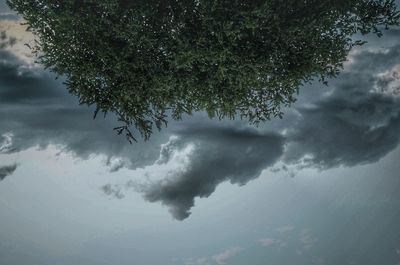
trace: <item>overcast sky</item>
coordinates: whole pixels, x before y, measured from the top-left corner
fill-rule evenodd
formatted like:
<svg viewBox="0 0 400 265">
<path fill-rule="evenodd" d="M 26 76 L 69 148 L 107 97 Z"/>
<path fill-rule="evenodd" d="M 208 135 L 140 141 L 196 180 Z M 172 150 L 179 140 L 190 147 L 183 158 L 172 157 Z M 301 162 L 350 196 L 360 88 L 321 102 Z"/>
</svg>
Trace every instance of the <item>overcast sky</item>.
<svg viewBox="0 0 400 265">
<path fill-rule="evenodd" d="M 400 265 L 400 259 L 400 29 L 391 29 L 381 38 L 369 36 L 367 45 L 352 51 L 339 78 L 329 81 L 328 88 L 318 83 L 301 88 L 297 103 L 285 112 L 284 118 L 266 123 L 257 128 L 240 121 L 209 120 L 205 114 L 197 113 L 178 122 L 171 121 L 166 129 L 154 134 L 149 141 L 129 145 L 124 138 L 116 135 L 112 129 L 116 124 L 112 116 L 93 120 L 93 108 L 79 105 L 77 99 L 66 91 L 62 81 L 37 65 L 24 44 L 32 40 L 17 16 L 9 11 L 4 1 L 0 0 L 0 265 L 81 265 L 115 264 L 172 265 L 273 264 L 286 265 L 297 264 Z"/>
</svg>

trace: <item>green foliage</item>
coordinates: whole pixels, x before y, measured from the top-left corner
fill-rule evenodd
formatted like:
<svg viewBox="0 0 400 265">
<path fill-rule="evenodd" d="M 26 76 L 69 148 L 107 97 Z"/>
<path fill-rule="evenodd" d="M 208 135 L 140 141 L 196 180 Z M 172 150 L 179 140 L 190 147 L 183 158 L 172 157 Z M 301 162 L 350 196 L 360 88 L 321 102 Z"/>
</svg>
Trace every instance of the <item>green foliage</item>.
<svg viewBox="0 0 400 265">
<path fill-rule="evenodd" d="M 135 139 L 129 128 L 133 127 L 147 140 L 154 128 L 160 129 L 169 115 L 175 119 L 180 119 L 183 114 L 190 114 L 194 111 L 204 110 L 212 117 L 241 117 L 255 123 L 282 115 L 280 108 L 293 102 L 300 86 L 316 78 L 322 82 L 338 74 L 351 48 L 363 43 L 351 38 L 357 32 L 364 34 L 371 32 L 381 35 L 380 29 L 399 24 L 399 15 L 393 0 L 170 0 L 101 0 L 9 0 L 8 5 L 23 15 L 29 28 L 37 37 L 37 45 L 33 48 L 42 64 L 58 74 L 66 76 L 69 91 L 78 96 L 82 104 L 95 105 L 98 112 L 114 112 L 123 124 L 116 129 L 120 134 L 125 133 L 129 141 Z"/>
</svg>

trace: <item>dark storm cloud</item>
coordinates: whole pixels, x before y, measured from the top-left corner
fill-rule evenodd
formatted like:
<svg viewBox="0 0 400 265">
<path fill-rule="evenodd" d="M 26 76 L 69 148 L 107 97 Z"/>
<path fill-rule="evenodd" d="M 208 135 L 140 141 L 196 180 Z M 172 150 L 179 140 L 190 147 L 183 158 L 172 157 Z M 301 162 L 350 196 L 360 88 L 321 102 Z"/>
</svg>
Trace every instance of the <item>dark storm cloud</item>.
<svg viewBox="0 0 400 265">
<path fill-rule="evenodd" d="M 14 165 L 0 166 L 0 181 L 4 180 L 6 177 L 12 175 L 17 168 L 17 164 L 12 164 Z"/>
<path fill-rule="evenodd" d="M 359 102 L 350 102 L 339 99 L 336 101 L 325 101 L 312 108 L 305 108 L 299 110 L 303 118 L 289 136 L 292 142 L 290 143 L 286 153 L 286 163 L 297 163 L 303 158 L 307 166 L 325 168 L 325 169 L 341 165 L 348 166 L 375 162 L 397 147 L 400 137 L 400 114 L 399 101 L 379 95 L 375 95 Z M 382 119 L 380 123 L 373 123 L 373 116 L 377 115 L 387 113 L 388 119 Z M 355 116 L 361 116 L 359 121 L 351 121 Z M 371 120 L 362 122 L 361 119 L 367 119 L 371 116 Z"/>
<path fill-rule="evenodd" d="M 67 99 L 62 87 L 60 86 L 59 82 L 55 82 L 54 77 L 51 76 L 38 70 L 34 71 L 24 68 L 23 63 L 9 52 L 0 50 L 0 55 L 3 60 L 0 63 L 0 102 L 1 106 L 15 106 L 44 105 L 42 104 L 48 105 L 53 103 L 64 103 L 59 99 Z"/>
<path fill-rule="evenodd" d="M 189 162 L 185 168 L 170 172 L 166 179 L 153 183 L 149 186 L 143 187 L 141 191 L 144 195 L 145 199 L 151 202 L 160 201 L 169 207 L 172 215 L 180 221 L 190 216 L 190 210 L 194 205 L 194 199 L 197 197 L 201 198 L 210 196 L 221 182 L 229 181 L 233 184 L 244 185 L 249 181 L 259 176 L 264 169 L 275 163 L 282 154 L 284 140 L 280 135 L 272 133 L 266 134 L 261 134 L 255 131 L 247 129 L 223 128 L 192 128 L 180 132 L 178 138 L 172 140 L 162 148 L 158 163 L 166 163 L 171 160 L 174 151 L 182 149 L 189 144 L 193 145 L 193 151 L 188 154 Z"/>
<path fill-rule="evenodd" d="M 300 118 L 289 130 L 288 136 L 288 144 L 284 159 L 286 163 L 295 163 L 304 162 L 305 166 L 314 167 L 325 169 L 338 166 L 352 166 L 369 163 L 376 162 L 398 146 L 400 139 L 400 99 L 397 94 L 398 88 L 396 83 L 399 75 L 396 63 L 400 63 L 400 47 L 396 46 L 389 51 L 364 51 L 357 55 L 356 62 L 350 69 L 351 71 L 342 74 L 338 80 L 331 82 L 334 89 L 328 96 L 324 96 L 309 106 L 304 106 L 297 108 Z M 372 61 L 366 62 L 368 57 Z"/>
<path fill-rule="evenodd" d="M 54 76 L 46 72 L 36 69 L 29 69 L 18 59 L 9 52 L 0 50 L 0 96 L 0 135 L 12 134 L 12 145 L 8 152 L 20 151 L 35 146 L 45 147 L 49 144 L 58 144 L 63 146 L 63 150 L 85 159 L 92 154 L 103 154 L 109 157 L 121 157 L 125 159 L 128 166 L 135 167 L 144 163 L 153 161 L 157 158 L 158 152 L 157 148 L 145 147 L 145 142 L 134 145 L 127 144 L 126 140 L 116 135 L 112 128 L 118 125 L 111 115 L 105 119 L 99 117 L 93 121 L 93 108 L 79 105 L 76 98 L 68 93 L 60 80 L 55 80 Z"/>
<path fill-rule="evenodd" d="M 112 129 L 119 125 L 112 113 L 105 119 L 99 116 L 96 120 L 92 120 L 94 111 L 93 107 L 79 106 L 77 98 L 69 94 L 62 82 L 62 78 L 56 81 L 54 75 L 42 70 L 40 66 L 35 68 L 15 56 L 10 50 L 14 44 L 15 40 L 9 37 L 6 31 L 1 31 L 0 37 L 0 136 L 8 135 L 13 145 L 7 148 L 8 153 L 19 151 L 36 146 L 45 147 L 50 144 L 55 144 L 63 146 L 63 150 L 84 159 L 93 154 L 101 154 L 107 156 L 109 162 L 114 157 L 122 158 L 118 167 L 110 164 L 112 172 L 124 166 L 134 168 L 154 161 L 158 154 L 158 145 L 150 147 L 144 143 L 139 143 L 134 146 L 127 144 L 126 140 L 118 136 Z M 154 137 L 156 143 L 163 141 Z"/>
</svg>

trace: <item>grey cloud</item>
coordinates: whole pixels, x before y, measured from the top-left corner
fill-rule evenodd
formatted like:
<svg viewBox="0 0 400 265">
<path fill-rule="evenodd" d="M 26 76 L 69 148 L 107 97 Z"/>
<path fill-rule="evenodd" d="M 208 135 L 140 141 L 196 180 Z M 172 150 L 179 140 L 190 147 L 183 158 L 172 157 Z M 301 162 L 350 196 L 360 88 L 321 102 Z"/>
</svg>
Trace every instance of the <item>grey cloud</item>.
<svg viewBox="0 0 400 265">
<path fill-rule="evenodd" d="M 328 96 L 307 107 L 301 107 L 297 109 L 301 117 L 295 125 L 290 129 L 287 136 L 289 140 L 285 154 L 285 162 L 290 164 L 303 162 L 305 166 L 317 167 L 324 169 L 339 166 L 352 166 L 375 162 L 397 147 L 400 141 L 400 99 L 395 96 L 373 91 L 376 79 L 365 73 L 348 73 L 343 75 L 340 81 L 336 82 L 334 91 Z"/>
<path fill-rule="evenodd" d="M 92 154 L 101 154 L 110 157 L 120 157 L 125 160 L 127 166 L 134 168 L 154 161 L 158 155 L 158 149 L 157 145 L 152 146 L 141 143 L 130 145 L 121 137 L 117 136 L 112 129 L 118 125 L 113 116 L 111 115 L 104 119 L 100 117 L 93 121 L 93 108 L 79 105 L 76 98 L 68 93 L 62 83 L 62 78 L 55 80 L 55 76 L 39 69 L 25 69 L 23 63 L 9 52 L 0 49 L 1 62 L 0 60 L 0 135 L 12 132 L 12 145 L 8 152 L 14 152 L 37 146 L 45 147 L 49 144 L 63 145 L 64 150 L 84 159 L 88 158 Z M 163 141 L 156 136 L 153 142 L 157 143 Z"/>
<path fill-rule="evenodd" d="M 159 201 L 168 206 L 172 215 L 180 221 L 190 216 L 190 210 L 194 205 L 194 199 L 198 197 L 202 198 L 210 196 L 221 182 L 229 181 L 233 184 L 244 185 L 249 181 L 259 176 L 264 169 L 275 163 L 282 154 L 284 140 L 280 135 L 272 133 L 264 134 L 248 129 L 220 128 L 211 128 L 192 128 L 180 132 L 179 137 L 163 147 L 158 163 L 165 163 L 171 160 L 171 151 L 181 149 L 189 144 L 194 145 L 194 151 L 188 154 L 189 163 L 186 167 L 175 172 L 170 172 L 171 176 L 142 188 L 145 199 L 151 202 Z"/>
<path fill-rule="evenodd" d="M 377 91 L 378 92 L 387 94 L 392 95 L 397 97 L 400 96 L 400 65 L 396 65 L 394 68 L 389 71 L 383 73 L 378 75 L 377 79 L 375 82 L 375 87 Z"/>
<path fill-rule="evenodd" d="M 0 0 L 0 20 L 16 20 L 20 19 L 20 18 L 17 13 L 11 10 L 5 0 Z"/>
<path fill-rule="evenodd" d="M 0 55 L 3 59 L 0 63 L 0 102 L 2 106 L 18 106 L 20 107 L 34 105 L 39 105 L 42 107 L 53 104 L 65 105 L 71 102 L 68 98 L 60 83 L 55 81 L 55 77 L 40 70 L 27 70 L 23 68 L 23 63 L 9 52 L 0 50 Z"/>
<path fill-rule="evenodd" d="M 20 18 L 16 13 L 8 12 L 1 12 L 0 15 L 0 20 L 19 20 Z"/>
<path fill-rule="evenodd" d="M 393 43 L 393 46 L 387 47 L 389 46 L 383 47 L 381 45 L 377 46 L 365 45 L 367 46 L 351 56 L 354 63 L 350 65 L 350 71 L 354 73 L 377 73 L 385 71 L 390 68 L 399 63 L 400 53 L 400 45 L 398 41 L 398 38 L 400 34 L 400 30 L 397 30 L 395 34 L 397 35 L 396 39 L 396 43 Z"/>
<path fill-rule="evenodd" d="M 121 199 L 125 197 L 123 193 L 122 195 L 121 189 L 117 187 L 113 187 L 111 184 L 107 184 L 103 186 L 102 185 L 101 189 L 106 195 L 116 197 L 114 198 Z"/>
<path fill-rule="evenodd" d="M 0 169 L 0 181 L 4 180 L 7 176 L 9 176 L 13 174 L 17 168 L 17 164 L 12 164 L 14 165 L 1 166 Z"/>
<path fill-rule="evenodd" d="M 112 162 L 110 158 L 108 158 L 106 164 L 106 165 L 110 167 L 110 171 L 111 173 L 116 172 L 123 168 L 127 166 L 127 164 L 124 160 L 118 159 L 117 161 L 113 162 Z"/>
<path fill-rule="evenodd" d="M 7 133 L 0 136 L 1 141 L 0 148 L 0 154 L 2 153 L 6 153 L 10 152 L 10 149 L 12 145 L 12 134 Z"/>
</svg>

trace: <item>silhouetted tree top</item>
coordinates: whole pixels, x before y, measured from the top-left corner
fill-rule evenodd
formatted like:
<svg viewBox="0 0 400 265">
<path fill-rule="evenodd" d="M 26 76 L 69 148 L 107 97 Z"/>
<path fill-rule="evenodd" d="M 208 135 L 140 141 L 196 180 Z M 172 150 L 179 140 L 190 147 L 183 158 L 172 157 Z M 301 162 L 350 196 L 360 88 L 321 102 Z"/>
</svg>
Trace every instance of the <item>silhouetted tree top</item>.
<svg viewBox="0 0 400 265">
<path fill-rule="evenodd" d="M 206 110 L 210 117 L 228 118 L 240 117 L 256 123 L 281 115 L 281 107 L 293 102 L 300 86 L 316 78 L 321 81 L 337 75 L 351 48 L 364 43 L 351 38 L 356 33 L 366 34 L 372 32 L 381 36 L 380 29 L 399 24 L 399 14 L 393 0 L 165 0 L 101 0 L 9 0 L 7 4 L 24 16 L 29 28 L 37 37 L 37 45 L 33 48 L 42 64 L 58 74 L 66 76 L 66 84 L 70 92 L 78 96 L 82 104 L 95 105 L 98 111 L 116 113 L 123 125 L 115 130 L 126 135 L 129 141 L 135 139 L 129 128 L 135 128 L 146 140 L 154 128 L 160 129 L 169 115 L 175 119 L 180 119 L 183 114 L 201 110 Z"/>
</svg>

